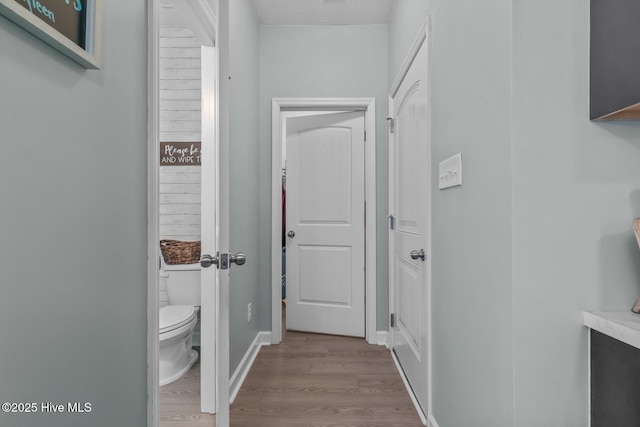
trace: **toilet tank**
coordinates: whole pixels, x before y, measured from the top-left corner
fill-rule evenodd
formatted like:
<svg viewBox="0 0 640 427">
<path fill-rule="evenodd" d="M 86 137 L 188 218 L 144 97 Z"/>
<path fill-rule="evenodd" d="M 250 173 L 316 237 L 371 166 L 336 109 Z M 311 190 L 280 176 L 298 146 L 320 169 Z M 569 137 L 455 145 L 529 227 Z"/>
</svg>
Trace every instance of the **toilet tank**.
<svg viewBox="0 0 640 427">
<path fill-rule="evenodd" d="M 163 260 L 161 268 L 162 270 L 160 275 L 161 279 L 165 281 L 166 288 L 170 305 L 186 305 L 201 306 L 201 291 L 200 264 L 192 264 L 166 265 Z"/>
</svg>

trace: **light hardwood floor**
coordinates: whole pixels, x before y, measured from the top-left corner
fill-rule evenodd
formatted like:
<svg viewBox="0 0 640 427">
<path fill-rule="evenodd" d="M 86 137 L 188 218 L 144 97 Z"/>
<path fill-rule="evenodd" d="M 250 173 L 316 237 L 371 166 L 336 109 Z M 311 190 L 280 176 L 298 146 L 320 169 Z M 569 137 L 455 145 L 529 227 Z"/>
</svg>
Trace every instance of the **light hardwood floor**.
<svg viewBox="0 0 640 427">
<path fill-rule="evenodd" d="M 364 339 L 303 333 L 287 331 L 281 344 L 262 348 L 231 409 L 231 427 L 335 427 L 339 426 L 360 427 L 416 427 L 422 424 L 387 349 L 383 346 L 369 345 Z"/>
<path fill-rule="evenodd" d="M 384 346 L 369 345 L 362 339 L 286 331 L 282 344 L 262 348 L 231 409 L 231 427 L 417 427 L 422 425 L 388 351 Z M 184 378 L 161 388 L 161 427 L 215 427 L 215 416 L 199 414 L 199 363 Z"/>
<path fill-rule="evenodd" d="M 200 411 L 200 365 L 199 358 L 190 371 L 178 380 L 170 384 L 160 387 L 160 427 L 211 427 L 215 426 L 215 415 L 203 414 Z"/>
</svg>

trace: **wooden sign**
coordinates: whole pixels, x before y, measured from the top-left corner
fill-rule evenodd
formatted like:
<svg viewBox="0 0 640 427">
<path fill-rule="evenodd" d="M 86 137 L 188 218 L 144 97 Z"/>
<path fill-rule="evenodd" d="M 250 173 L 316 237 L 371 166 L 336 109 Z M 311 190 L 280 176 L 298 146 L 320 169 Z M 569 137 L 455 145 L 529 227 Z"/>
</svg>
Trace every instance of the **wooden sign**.
<svg viewBox="0 0 640 427">
<path fill-rule="evenodd" d="M 65 36 L 77 45 L 84 49 L 85 45 L 85 36 L 84 31 L 86 20 L 86 7 L 85 0 L 14 0 L 26 9 L 32 14 Z"/>
<path fill-rule="evenodd" d="M 201 165 L 201 142 L 160 142 L 160 166 L 197 166 Z"/>
<path fill-rule="evenodd" d="M 0 0 L 0 13 L 33 34 L 87 68 L 99 68 L 100 64 L 99 56 L 101 19 L 101 0 Z"/>
</svg>

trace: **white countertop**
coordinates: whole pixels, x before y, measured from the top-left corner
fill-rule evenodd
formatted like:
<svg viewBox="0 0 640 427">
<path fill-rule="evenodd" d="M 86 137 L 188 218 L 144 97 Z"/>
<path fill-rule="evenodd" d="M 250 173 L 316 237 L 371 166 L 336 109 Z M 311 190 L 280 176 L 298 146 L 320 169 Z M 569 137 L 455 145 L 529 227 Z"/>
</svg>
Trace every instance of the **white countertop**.
<svg viewBox="0 0 640 427">
<path fill-rule="evenodd" d="M 634 347 L 640 349 L 640 314 L 636 314 L 630 311 L 619 312 L 597 311 L 585 311 L 583 314 L 583 324 L 588 327 Z"/>
</svg>

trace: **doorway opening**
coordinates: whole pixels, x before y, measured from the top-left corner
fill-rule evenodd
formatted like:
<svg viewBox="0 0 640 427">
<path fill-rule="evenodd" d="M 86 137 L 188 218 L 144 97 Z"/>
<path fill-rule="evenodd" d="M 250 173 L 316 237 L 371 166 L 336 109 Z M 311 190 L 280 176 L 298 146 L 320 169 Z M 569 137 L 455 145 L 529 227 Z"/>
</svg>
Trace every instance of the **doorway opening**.
<svg viewBox="0 0 640 427">
<path fill-rule="evenodd" d="M 364 255 L 365 297 L 365 339 L 371 344 L 378 344 L 376 328 L 376 246 L 375 143 L 375 98 L 345 98 L 327 99 L 323 98 L 291 99 L 275 98 L 272 103 L 272 252 L 271 266 L 272 268 L 272 344 L 278 344 L 282 341 L 283 319 L 282 312 L 283 290 L 283 274 L 284 266 L 282 253 L 283 235 L 282 175 L 286 136 L 287 118 L 360 111 L 364 113 L 364 129 L 366 133 L 366 140 L 364 152 L 364 163 L 365 233 Z"/>
<path fill-rule="evenodd" d="M 216 103 L 217 54 L 215 46 L 216 14 L 209 1 L 155 0 L 149 3 L 149 73 L 148 219 L 148 383 L 148 426 L 158 427 L 175 418 L 202 420 L 216 412 L 216 362 L 217 312 L 215 286 L 202 286 L 216 281 L 216 272 L 200 272 L 200 249 L 210 251 L 215 242 L 216 203 L 215 154 L 217 144 Z M 180 396 L 180 414 L 169 413 L 177 407 L 167 397 Z"/>
</svg>

